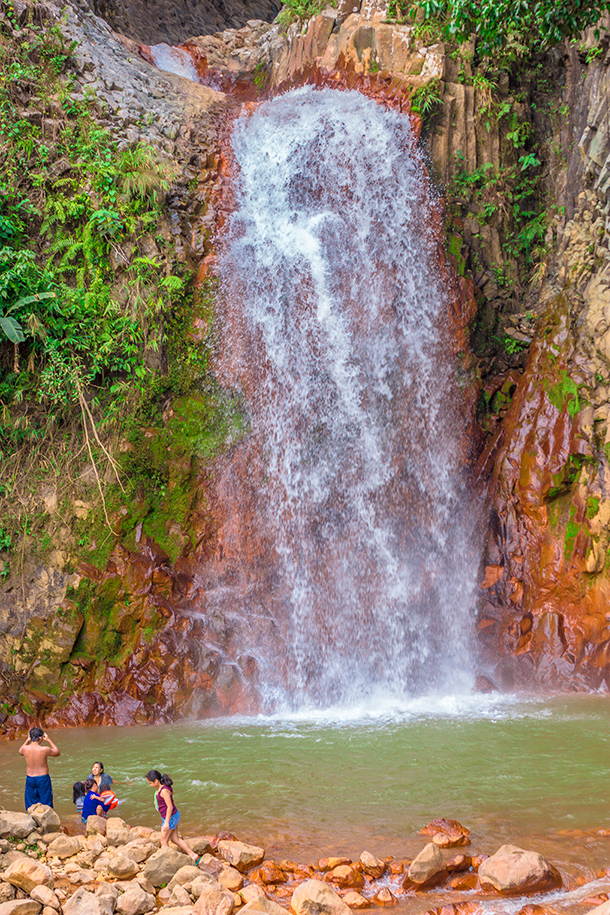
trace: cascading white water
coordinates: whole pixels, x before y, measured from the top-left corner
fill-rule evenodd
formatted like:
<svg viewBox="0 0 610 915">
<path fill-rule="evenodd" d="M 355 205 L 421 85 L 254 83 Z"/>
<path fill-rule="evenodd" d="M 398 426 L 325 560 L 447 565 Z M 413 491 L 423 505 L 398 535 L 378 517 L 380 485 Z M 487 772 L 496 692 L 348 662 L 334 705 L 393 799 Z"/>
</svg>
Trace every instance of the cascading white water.
<svg viewBox="0 0 610 915">
<path fill-rule="evenodd" d="M 472 547 L 473 511 L 464 483 L 458 442 L 464 431 L 456 404 L 460 396 L 448 328 L 448 304 L 433 237 L 426 180 L 407 117 L 385 109 L 359 93 L 305 87 L 271 100 L 238 120 L 233 135 L 236 208 L 230 220 L 221 258 L 224 294 L 223 349 L 230 354 L 232 383 L 246 389 L 253 434 L 262 440 L 265 483 L 260 502 L 260 524 L 273 540 L 284 597 L 277 615 L 284 633 L 282 674 L 267 674 L 269 690 L 282 683 L 284 700 L 293 708 L 367 704 L 381 700 L 399 702 L 423 692 L 467 691 L 472 682 L 469 646 L 475 559 Z"/>
</svg>

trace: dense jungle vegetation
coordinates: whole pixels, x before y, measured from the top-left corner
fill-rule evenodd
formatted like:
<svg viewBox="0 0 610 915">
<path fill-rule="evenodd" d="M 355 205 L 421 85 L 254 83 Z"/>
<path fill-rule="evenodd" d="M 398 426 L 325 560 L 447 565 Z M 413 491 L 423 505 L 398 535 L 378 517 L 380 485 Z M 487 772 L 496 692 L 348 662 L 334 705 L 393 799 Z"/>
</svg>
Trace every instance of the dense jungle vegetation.
<svg viewBox="0 0 610 915">
<path fill-rule="evenodd" d="M 111 505 L 131 500 L 135 488 L 162 499 L 168 473 L 160 448 L 155 462 L 141 446 L 143 426 L 163 429 L 162 412 L 168 401 L 195 389 L 206 394 L 208 408 L 200 420 L 211 427 L 212 445 L 222 440 L 232 408 L 207 372 L 208 345 L 187 335 L 194 319 L 212 320 L 214 292 L 212 281 L 194 292 L 190 269 L 173 258 L 173 240 L 167 226 L 167 193 L 174 179 L 175 165 L 144 143 L 129 146 L 103 124 L 104 107 L 92 94 L 75 87 L 74 47 L 65 41 L 60 24 L 49 23 L 36 8 L 27 25 L 19 24 L 10 1 L 0 3 L 0 462 L 0 551 L 10 558 L 0 566 L 4 578 L 29 539 L 42 559 L 49 542 L 42 505 L 31 496 L 47 482 L 58 489 L 60 516 L 63 500 L 77 497 L 79 476 L 88 468 L 88 484 L 98 491 L 103 525 L 110 529 Z M 201 442 L 201 431 L 188 446 L 209 452 L 210 442 Z"/>
</svg>

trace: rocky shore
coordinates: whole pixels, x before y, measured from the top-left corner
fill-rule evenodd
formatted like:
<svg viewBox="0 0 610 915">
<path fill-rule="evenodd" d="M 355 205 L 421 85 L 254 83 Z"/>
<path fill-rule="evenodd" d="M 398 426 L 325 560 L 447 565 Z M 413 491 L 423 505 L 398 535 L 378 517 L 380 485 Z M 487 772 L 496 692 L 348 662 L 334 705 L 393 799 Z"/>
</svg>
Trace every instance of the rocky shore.
<svg viewBox="0 0 610 915">
<path fill-rule="evenodd" d="M 364 849 L 356 862 L 344 857 L 323 858 L 312 864 L 268 860 L 263 847 L 246 844 L 227 833 L 211 836 L 187 836 L 188 843 L 201 857 L 199 866 L 174 847 L 162 848 L 160 833 L 148 827 L 130 826 L 120 817 L 89 817 L 82 834 L 72 835 L 52 808 L 36 804 L 25 813 L 0 810 L 0 915 L 145 915 L 160 910 L 167 915 L 231 915 L 236 909 L 256 915 L 281 915 L 288 909 L 295 915 L 350 915 L 350 910 L 371 907 L 392 907 L 417 896 L 420 905 L 430 891 L 429 915 L 469 915 L 479 910 L 478 896 L 522 896 L 544 893 L 561 887 L 564 881 L 558 870 L 540 854 L 507 844 L 489 854 L 468 855 L 464 850 L 470 843 L 469 830 L 454 820 L 436 819 L 420 830 L 425 844 L 415 859 L 379 858 Z M 438 908 L 433 893 L 439 889 L 464 892 L 464 899 Z M 599 915 L 605 915 L 610 909 L 605 893 L 584 901 Z M 554 912 L 552 906 L 523 906 L 519 913 Z"/>
</svg>

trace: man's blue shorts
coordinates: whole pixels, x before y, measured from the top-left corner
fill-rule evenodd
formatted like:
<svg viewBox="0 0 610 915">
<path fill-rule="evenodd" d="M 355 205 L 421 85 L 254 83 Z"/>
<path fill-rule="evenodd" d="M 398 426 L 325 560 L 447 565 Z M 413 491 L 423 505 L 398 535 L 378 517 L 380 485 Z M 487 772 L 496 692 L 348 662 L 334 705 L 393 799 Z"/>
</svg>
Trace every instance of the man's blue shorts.
<svg viewBox="0 0 610 915">
<path fill-rule="evenodd" d="M 46 774 L 41 776 L 26 776 L 25 789 L 25 808 L 27 811 L 32 804 L 40 803 L 53 807 L 53 794 L 50 774 Z"/>
</svg>

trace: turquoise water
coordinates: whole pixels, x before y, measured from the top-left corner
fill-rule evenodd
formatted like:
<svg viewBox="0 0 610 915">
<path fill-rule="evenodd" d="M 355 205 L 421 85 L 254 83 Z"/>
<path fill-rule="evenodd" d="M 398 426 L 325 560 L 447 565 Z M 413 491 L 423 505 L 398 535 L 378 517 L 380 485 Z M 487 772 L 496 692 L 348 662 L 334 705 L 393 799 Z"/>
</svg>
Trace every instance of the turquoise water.
<svg viewBox="0 0 610 915">
<path fill-rule="evenodd" d="M 472 830 L 473 852 L 493 852 L 504 842 L 535 848 L 573 875 L 584 874 L 589 881 L 600 868 L 610 865 L 610 840 L 591 836 L 596 830 L 610 826 L 610 699 L 599 696 L 578 696 L 539 700 L 479 696 L 421 701 L 403 709 L 367 714 L 333 712 L 310 719 L 229 719 L 155 727 L 89 728 L 52 733 L 63 754 L 51 763 L 57 810 L 62 817 L 72 816 L 71 783 L 86 776 L 93 761 L 100 758 L 115 779 L 120 813 L 128 822 L 156 825 L 158 819 L 144 775 L 152 766 L 172 775 L 185 833 L 230 831 L 243 840 L 263 843 L 269 855 L 311 862 L 328 853 L 358 855 L 365 847 L 378 855 L 411 856 L 423 846 L 418 830 L 435 816 L 456 818 Z M 0 744 L 0 805 L 22 810 L 23 762 L 17 753 L 19 742 L 4 742 Z"/>
</svg>

